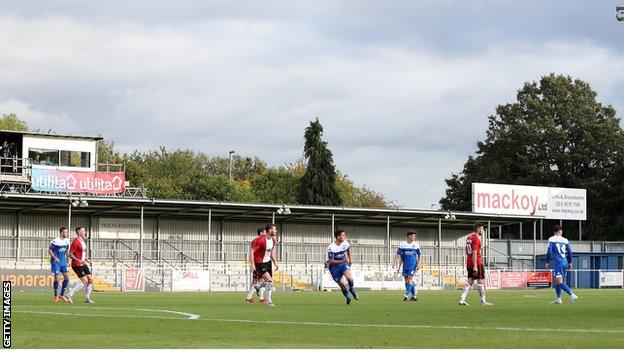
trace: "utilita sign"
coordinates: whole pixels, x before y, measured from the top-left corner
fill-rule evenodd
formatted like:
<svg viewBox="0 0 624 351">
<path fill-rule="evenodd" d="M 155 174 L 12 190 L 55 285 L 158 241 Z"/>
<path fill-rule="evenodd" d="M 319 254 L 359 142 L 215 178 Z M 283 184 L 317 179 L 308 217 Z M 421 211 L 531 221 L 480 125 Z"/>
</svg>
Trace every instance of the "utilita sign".
<svg viewBox="0 0 624 351">
<path fill-rule="evenodd" d="M 64 171 L 33 166 L 31 176 L 31 185 L 32 189 L 37 191 L 100 194 L 117 194 L 125 191 L 125 176 L 124 172 L 93 172 L 71 171 Z"/>
<path fill-rule="evenodd" d="M 586 220 L 586 189 L 541 187 L 497 184 L 479 183 L 472 183 L 472 212 L 505 215 L 543 216 L 547 219 Z"/>
</svg>

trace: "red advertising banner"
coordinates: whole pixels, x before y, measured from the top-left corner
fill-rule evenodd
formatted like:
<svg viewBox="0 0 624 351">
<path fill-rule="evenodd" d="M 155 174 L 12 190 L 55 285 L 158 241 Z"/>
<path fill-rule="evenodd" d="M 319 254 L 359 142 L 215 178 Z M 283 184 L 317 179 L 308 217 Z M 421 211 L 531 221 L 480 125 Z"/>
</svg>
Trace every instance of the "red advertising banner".
<svg viewBox="0 0 624 351">
<path fill-rule="evenodd" d="M 123 291 L 145 291 L 145 279 L 144 274 L 142 270 L 137 268 L 125 268 L 123 274 Z"/>
<path fill-rule="evenodd" d="M 486 287 L 491 290 L 494 289 L 499 289 L 500 287 L 500 271 L 491 270 L 488 270 L 486 275 Z"/>
<path fill-rule="evenodd" d="M 93 172 L 71 171 L 64 171 L 33 166 L 31 174 L 31 186 L 33 190 L 49 192 L 59 192 L 99 194 L 116 194 L 125 192 L 125 172 Z"/>
<path fill-rule="evenodd" d="M 526 287 L 527 283 L 527 272 L 500 272 L 500 289 L 511 288 L 520 288 L 522 289 Z"/>
<path fill-rule="evenodd" d="M 527 287 L 550 288 L 552 283 L 552 274 L 549 270 L 548 272 L 544 271 L 545 272 L 527 272 Z"/>
</svg>

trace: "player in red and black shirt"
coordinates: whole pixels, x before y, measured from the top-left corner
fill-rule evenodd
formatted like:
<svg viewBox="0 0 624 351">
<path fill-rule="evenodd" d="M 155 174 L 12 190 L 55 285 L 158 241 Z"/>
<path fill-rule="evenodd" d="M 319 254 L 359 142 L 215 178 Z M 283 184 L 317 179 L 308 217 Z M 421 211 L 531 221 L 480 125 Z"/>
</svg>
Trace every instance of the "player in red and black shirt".
<svg viewBox="0 0 624 351">
<path fill-rule="evenodd" d="M 459 305 L 468 306 L 465 300 L 468 293 L 471 287 L 475 288 L 474 284 L 475 280 L 477 281 L 476 288 L 478 290 L 481 297 L 481 305 L 493 305 L 486 301 L 485 292 L 485 273 L 481 251 L 481 239 L 484 229 L 483 224 L 479 223 L 475 223 L 474 228 L 474 232 L 469 235 L 466 242 L 467 268 L 468 278 L 461 295 Z"/>
<path fill-rule="evenodd" d="M 85 303 L 94 303 L 91 298 L 91 294 L 93 287 L 93 281 L 90 268 L 88 267 L 92 265 L 91 259 L 86 258 L 86 242 L 85 244 L 86 231 L 84 227 L 78 227 L 75 229 L 76 237 L 70 247 L 69 254 L 72 269 L 80 280 L 73 288 L 68 295 L 69 302 L 73 303 L 73 295 L 84 287 L 85 287 Z"/>
<path fill-rule="evenodd" d="M 262 284 L 265 288 L 265 298 L 269 307 L 275 307 L 272 301 L 271 296 L 273 287 L 272 270 L 272 264 L 274 264 L 277 271 L 279 268 L 276 260 L 275 251 L 277 241 L 276 239 L 277 229 L 275 225 L 271 224 L 265 227 L 265 235 L 261 235 L 252 242 L 251 249 L 253 252 L 253 269 L 257 275 L 262 277 Z"/>
<path fill-rule="evenodd" d="M 252 248 L 254 247 L 254 243 L 260 236 L 265 236 L 266 232 L 265 227 L 259 227 L 257 230 L 257 237 L 252 240 L 250 247 L 250 254 L 249 258 L 250 262 L 251 281 L 246 300 L 247 303 L 252 304 L 254 303 L 253 295 L 254 291 L 259 297 L 259 303 L 265 303 L 266 301 L 264 298 L 264 289 L 262 275 L 258 273 L 255 269 L 254 258 L 254 252 Z"/>
</svg>

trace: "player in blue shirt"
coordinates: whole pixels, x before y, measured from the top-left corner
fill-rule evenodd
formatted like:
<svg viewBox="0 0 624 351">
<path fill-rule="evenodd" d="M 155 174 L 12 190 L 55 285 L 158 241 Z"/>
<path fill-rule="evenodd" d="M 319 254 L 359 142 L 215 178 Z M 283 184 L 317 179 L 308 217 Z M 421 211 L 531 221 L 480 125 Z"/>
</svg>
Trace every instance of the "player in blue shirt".
<svg viewBox="0 0 624 351">
<path fill-rule="evenodd" d="M 547 253 L 547 259 L 546 268 L 549 269 L 551 259 L 553 262 L 553 274 L 556 280 L 555 291 L 556 289 L 556 299 L 552 302 L 555 304 L 562 304 L 561 294 L 562 290 L 566 292 L 570 297 L 570 302 L 573 303 L 579 298 L 572 291 L 565 281 L 567 272 L 567 270 L 573 268 L 572 259 L 572 250 L 568 240 L 563 237 L 563 231 L 561 226 L 557 225 L 553 230 L 554 235 L 548 239 L 549 243 Z"/>
<path fill-rule="evenodd" d="M 415 240 L 417 234 L 413 231 L 409 231 L 407 234 L 407 241 L 401 242 L 397 251 L 393 265 L 398 270 L 403 267 L 402 272 L 405 282 L 405 293 L 403 299 L 403 301 L 411 300 L 409 301 L 417 301 L 417 291 L 413 281 L 413 277 L 420 268 L 421 260 L 421 253 L 419 244 Z"/>
<path fill-rule="evenodd" d="M 346 299 L 346 304 L 349 305 L 352 299 L 358 300 L 359 298 L 354 288 L 354 283 L 350 269 L 352 262 L 352 257 L 349 243 L 346 240 L 346 234 L 344 230 L 339 229 L 334 233 L 335 241 L 330 244 L 328 248 L 328 261 L 326 262 L 326 266 L 329 270 L 333 279 L 340 287 L 342 292 Z M 343 276 L 346 280 L 347 284 L 344 283 Z"/>
<path fill-rule="evenodd" d="M 51 267 L 51 273 L 56 277 L 53 283 L 54 291 L 54 302 L 58 302 L 59 298 L 66 302 L 70 302 L 65 296 L 65 290 L 67 289 L 69 282 L 69 274 L 67 256 L 69 250 L 70 242 L 68 235 L 68 231 L 65 227 L 59 228 L 59 237 L 54 238 L 49 245 L 49 251 Z M 58 290 L 59 282 L 62 275 L 63 278 L 61 291 L 59 297 Z"/>
</svg>

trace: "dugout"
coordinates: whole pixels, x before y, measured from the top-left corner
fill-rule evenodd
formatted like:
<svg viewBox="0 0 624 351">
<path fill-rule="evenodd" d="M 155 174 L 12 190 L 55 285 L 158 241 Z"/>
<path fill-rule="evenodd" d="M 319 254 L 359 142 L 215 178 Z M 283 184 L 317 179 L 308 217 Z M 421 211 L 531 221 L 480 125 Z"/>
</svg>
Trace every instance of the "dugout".
<svg viewBox="0 0 624 351">
<path fill-rule="evenodd" d="M 575 268 L 574 270 L 568 272 L 567 280 L 569 285 L 580 288 L 599 288 L 600 270 L 624 270 L 624 252 L 607 253 L 603 252 L 598 253 L 594 252 L 573 252 L 572 258 L 572 262 Z M 546 254 L 542 254 L 536 256 L 537 269 L 546 269 Z"/>
</svg>

